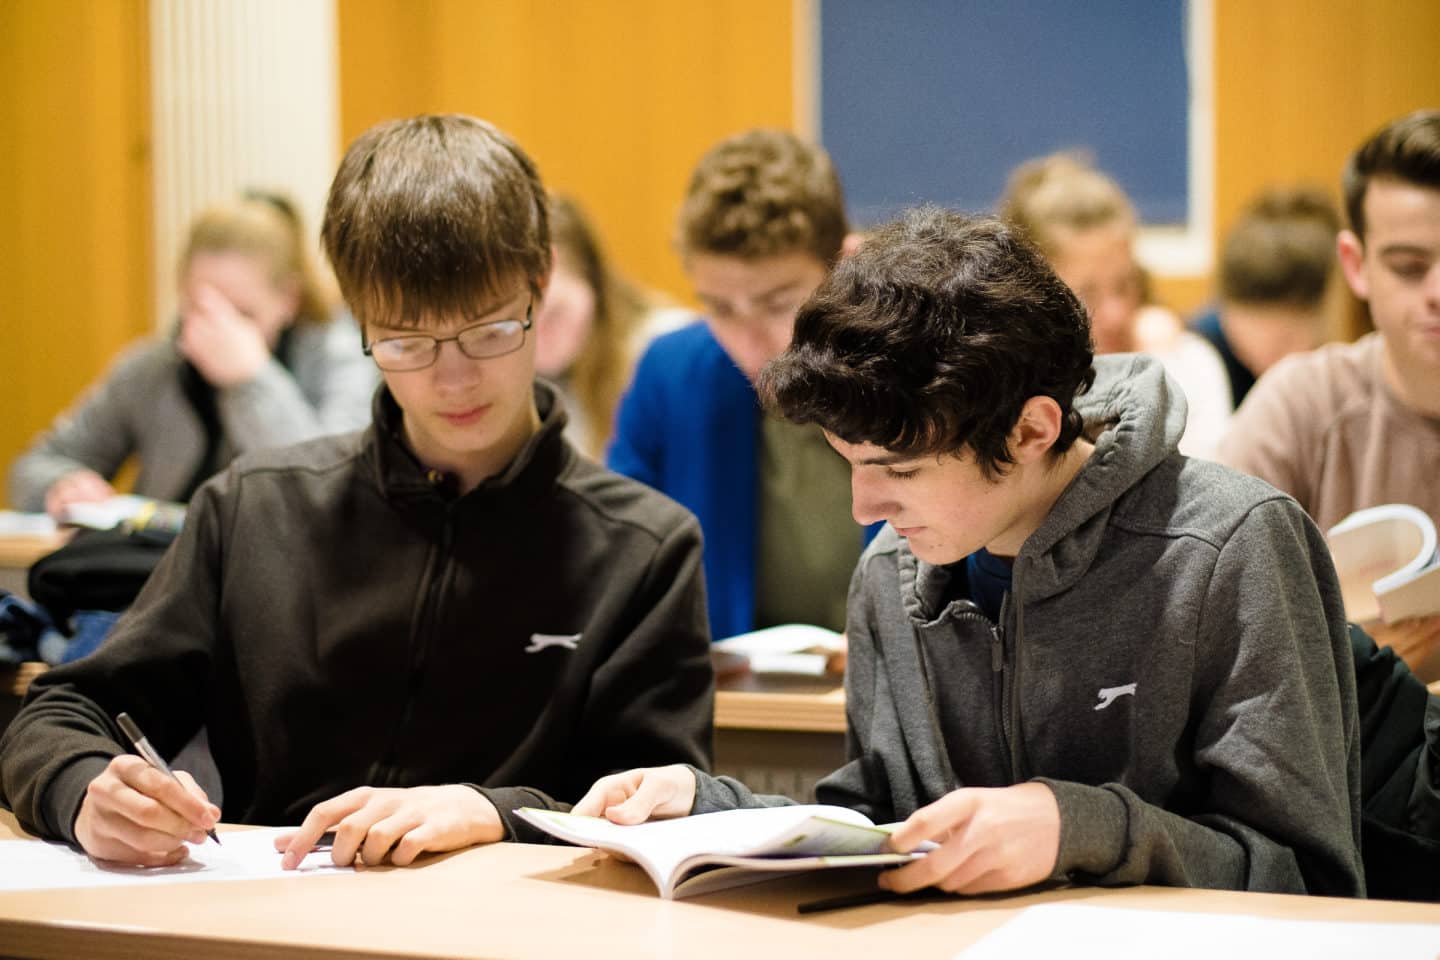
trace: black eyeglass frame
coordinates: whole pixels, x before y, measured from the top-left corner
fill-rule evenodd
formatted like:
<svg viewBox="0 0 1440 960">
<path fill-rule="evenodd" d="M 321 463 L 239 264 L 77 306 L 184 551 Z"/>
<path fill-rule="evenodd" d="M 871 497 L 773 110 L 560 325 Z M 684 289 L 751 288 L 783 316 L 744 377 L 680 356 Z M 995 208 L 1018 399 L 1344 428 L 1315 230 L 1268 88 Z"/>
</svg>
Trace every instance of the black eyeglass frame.
<svg viewBox="0 0 1440 960">
<path fill-rule="evenodd" d="M 373 341 L 362 341 L 362 352 L 373 360 L 380 369 L 389 372 L 412 372 L 427 369 L 437 362 L 442 344 L 449 342 L 455 342 L 462 355 L 471 360 L 493 359 L 514 353 L 525 345 L 525 336 L 534 326 L 533 310 L 534 303 L 533 298 L 527 306 L 525 317 L 522 321 L 507 319 L 488 321 L 468 326 L 457 331 L 454 335 L 442 338 L 420 333 L 384 338 Z M 467 352 L 461 342 L 461 337 L 477 329 L 520 322 L 521 338 L 516 345 L 500 353 L 486 354 L 476 357 Z M 432 343 L 430 360 L 423 365 L 398 369 L 384 367 L 374 355 L 373 348 L 378 344 L 398 340 L 415 340 L 428 339 Z"/>
</svg>

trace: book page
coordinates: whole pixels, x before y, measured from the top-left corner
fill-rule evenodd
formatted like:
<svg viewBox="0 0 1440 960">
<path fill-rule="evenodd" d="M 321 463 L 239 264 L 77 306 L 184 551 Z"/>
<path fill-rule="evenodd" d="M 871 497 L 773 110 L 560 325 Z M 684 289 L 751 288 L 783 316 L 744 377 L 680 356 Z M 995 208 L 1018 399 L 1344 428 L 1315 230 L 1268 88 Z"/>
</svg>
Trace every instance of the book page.
<svg viewBox="0 0 1440 960">
<path fill-rule="evenodd" d="M 1213 960 L 1218 957 L 1303 957 L 1307 960 L 1351 960 L 1358 957 L 1380 957 L 1386 960 L 1434 960 L 1440 953 L 1440 925 L 1365 923 L 1287 920 L 1238 915 L 1191 913 L 1055 904 L 1028 908 L 958 955 L 957 960 L 1009 960 L 1016 957 L 1063 957 L 1067 960 L 1151 960 L 1157 956 L 1173 960 Z"/>
<path fill-rule="evenodd" d="M 1437 536 L 1433 520 L 1419 508 L 1406 504 L 1387 504 L 1354 512 L 1327 531 L 1326 537 L 1339 576 L 1348 619 L 1361 623 L 1379 620 L 1390 623 L 1440 612 L 1440 557 L 1437 553 Z"/>
<path fill-rule="evenodd" d="M 887 833 L 871 824 L 863 814 L 844 808 L 824 805 L 794 805 L 782 807 L 726 811 L 625 826 L 601 819 L 526 807 L 516 812 L 528 822 L 571 843 L 624 853 L 648 872 L 663 896 L 668 896 L 686 861 L 706 856 L 737 857 L 795 857 L 860 853 L 873 854 L 883 849 Z"/>
<path fill-rule="evenodd" d="M 286 876 L 308 876 L 354 871 L 353 867 L 336 867 L 332 862 L 329 848 L 312 850 L 294 871 L 281 870 L 281 855 L 273 849 L 274 837 L 295 827 L 228 831 L 222 834 L 220 846 L 211 841 L 189 845 L 189 858 L 171 867 L 140 867 L 97 861 L 63 844 L 32 840 L 0 841 L 0 892 L 104 886 L 142 886 L 181 882 L 207 882 Z"/>
</svg>

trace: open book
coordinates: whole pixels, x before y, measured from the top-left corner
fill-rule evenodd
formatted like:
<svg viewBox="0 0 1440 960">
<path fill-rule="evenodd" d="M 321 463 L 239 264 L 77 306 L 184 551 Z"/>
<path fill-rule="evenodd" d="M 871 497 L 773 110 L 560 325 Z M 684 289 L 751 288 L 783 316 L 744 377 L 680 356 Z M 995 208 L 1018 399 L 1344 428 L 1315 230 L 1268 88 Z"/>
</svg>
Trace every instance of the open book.
<svg viewBox="0 0 1440 960">
<path fill-rule="evenodd" d="M 179 515 L 172 525 L 177 531 L 184 512 L 183 505 L 131 494 L 118 494 L 101 501 L 71 503 L 62 508 L 59 521 L 69 525 L 108 530 L 127 522 L 133 522 L 143 526 L 148 522 L 169 521 L 173 515 Z"/>
<path fill-rule="evenodd" d="M 888 829 L 874 825 L 865 815 L 846 808 L 824 805 L 799 805 L 782 807 L 725 811 L 627 826 L 613 824 L 607 820 L 533 808 L 521 808 L 517 814 L 540 829 L 570 843 L 624 854 L 648 873 L 663 899 L 677 899 L 768 879 L 777 872 L 796 872 L 826 868 L 899 864 L 924 855 L 922 851 L 904 855 L 887 851 Z"/>
<path fill-rule="evenodd" d="M 1440 557 L 1437 553 L 1437 535 L 1434 521 L 1422 510 L 1405 504 L 1388 504 L 1354 512 L 1329 530 L 1326 537 L 1339 575 L 1348 619 L 1361 623 L 1379 620 L 1389 623 L 1440 613 Z"/>
</svg>

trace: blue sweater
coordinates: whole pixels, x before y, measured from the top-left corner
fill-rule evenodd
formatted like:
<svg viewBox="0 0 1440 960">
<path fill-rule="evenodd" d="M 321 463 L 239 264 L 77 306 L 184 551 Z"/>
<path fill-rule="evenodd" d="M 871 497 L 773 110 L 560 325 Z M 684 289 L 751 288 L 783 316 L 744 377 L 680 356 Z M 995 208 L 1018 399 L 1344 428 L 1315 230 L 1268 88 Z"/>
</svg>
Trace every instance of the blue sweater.
<svg viewBox="0 0 1440 960">
<path fill-rule="evenodd" d="M 641 358 L 633 380 L 620 404 L 615 434 L 606 459 L 610 468 L 664 492 L 697 515 L 704 534 L 703 560 L 712 637 L 719 639 L 755 629 L 759 480 L 757 459 L 761 411 L 752 385 L 702 323 L 696 323 L 657 338 Z M 865 530 L 866 542 L 879 530 L 877 524 Z"/>
</svg>

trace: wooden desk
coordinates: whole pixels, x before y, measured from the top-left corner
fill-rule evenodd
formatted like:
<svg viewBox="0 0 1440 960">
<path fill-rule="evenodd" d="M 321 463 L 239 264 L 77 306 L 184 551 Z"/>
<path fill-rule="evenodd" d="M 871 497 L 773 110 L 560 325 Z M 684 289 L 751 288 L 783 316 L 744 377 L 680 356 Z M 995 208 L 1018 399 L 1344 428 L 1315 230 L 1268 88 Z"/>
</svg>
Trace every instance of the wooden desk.
<svg viewBox="0 0 1440 960">
<path fill-rule="evenodd" d="M 29 566 L 43 556 L 59 548 L 68 537 L 68 533 L 57 533 L 52 535 L 38 536 L 0 536 L 0 588 L 20 596 L 26 596 L 26 578 Z"/>
<path fill-rule="evenodd" d="M 164 958 L 491 957 L 621 960 L 675 957 L 732 960 L 738 955 L 839 960 L 900 954 L 909 959 L 950 958 L 1025 907 L 1049 902 L 1336 921 L 1440 923 L 1440 906 L 1161 888 L 1073 889 L 1032 895 L 884 904 L 801 917 L 795 904 L 868 885 L 868 877 L 849 871 L 789 878 L 678 902 L 661 901 L 639 869 L 570 847 L 500 844 L 429 859 L 418 867 L 370 870 L 351 875 L 157 886 L 151 889 L 100 888 L 0 895 L 0 951 L 19 958 L 128 957 Z"/>
<path fill-rule="evenodd" d="M 715 771 L 735 777 L 757 791 L 806 799 L 812 795 L 815 781 L 844 764 L 845 703 L 840 678 L 764 676 L 744 674 L 723 679 L 716 694 L 715 727 Z"/>
</svg>

